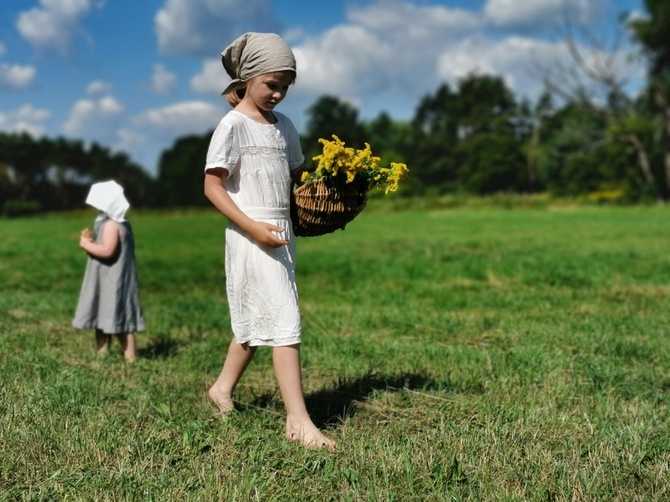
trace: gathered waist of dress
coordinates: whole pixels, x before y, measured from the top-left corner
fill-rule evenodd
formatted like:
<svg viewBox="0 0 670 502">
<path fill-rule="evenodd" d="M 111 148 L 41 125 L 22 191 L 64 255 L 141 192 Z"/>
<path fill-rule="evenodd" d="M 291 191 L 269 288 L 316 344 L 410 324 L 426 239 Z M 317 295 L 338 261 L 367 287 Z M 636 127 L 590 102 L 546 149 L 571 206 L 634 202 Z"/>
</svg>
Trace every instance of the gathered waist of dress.
<svg viewBox="0 0 670 502">
<path fill-rule="evenodd" d="M 241 210 L 248 216 L 253 219 L 273 219 L 277 220 L 286 219 L 290 219 L 290 209 L 288 208 L 257 207 L 248 207 Z"/>
</svg>

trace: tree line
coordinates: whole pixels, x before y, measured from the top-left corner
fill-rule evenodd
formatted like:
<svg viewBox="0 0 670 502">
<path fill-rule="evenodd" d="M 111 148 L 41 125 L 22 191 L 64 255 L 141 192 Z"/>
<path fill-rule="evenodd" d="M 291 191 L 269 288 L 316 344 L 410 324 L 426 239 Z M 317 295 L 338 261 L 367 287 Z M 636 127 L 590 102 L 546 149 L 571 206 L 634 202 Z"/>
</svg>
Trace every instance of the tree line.
<svg viewBox="0 0 670 502">
<path fill-rule="evenodd" d="M 403 161 L 410 167 L 410 177 L 403 185 L 397 196 L 420 196 L 459 193 L 481 195 L 500 193 L 526 194 L 544 192 L 561 197 L 594 194 L 626 202 L 670 201 L 670 44 L 670 3 L 665 0 L 645 0 L 648 15 L 626 23 L 648 67 L 645 85 L 637 95 L 629 96 L 609 66 L 579 68 L 604 90 L 602 99 L 594 99 L 583 86 L 571 86 L 560 79 L 545 78 L 546 91 L 534 102 L 516 97 L 500 76 L 472 73 L 453 85 L 444 83 L 420 100 L 410 121 L 396 121 L 385 111 L 372 120 L 360 120 L 356 107 L 333 96 L 321 96 L 307 111 L 308 120 L 301 138 L 307 161 L 320 152 L 319 138 L 330 138 L 334 133 L 350 146 L 360 148 L 367 141 L 384 162 Z M 157 177 L 152 176 L 124 155 L 94 144 L 89 147 L 77 140 L 34 138 L 26 134 L 0 134 L 0 209 L 7 215 L 80 207 L 91 182 L 112 177 L 123 184 L 134 207 L 207 206 L 198 169 L 203 166 L 211 132 L 179 138 L 160 155 Z M 586 64 L 570 38 L 575 67 Z"/>
</svg>

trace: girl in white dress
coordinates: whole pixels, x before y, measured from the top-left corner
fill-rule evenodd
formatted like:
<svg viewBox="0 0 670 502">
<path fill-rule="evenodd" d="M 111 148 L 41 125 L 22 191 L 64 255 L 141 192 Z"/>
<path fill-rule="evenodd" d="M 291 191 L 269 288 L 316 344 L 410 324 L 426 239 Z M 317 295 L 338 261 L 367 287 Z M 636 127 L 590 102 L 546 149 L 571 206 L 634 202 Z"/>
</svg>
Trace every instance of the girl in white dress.
<svg viewBox="0 0 670 502">
<path fill-rule="evenodd" d="M 283 99 L 296 76 L 295 58 L 290 48 L 278 35 L 267 33 L 245 33 L 222 52 L 223 66 L 233 79 L 224 92 L 233 109 L 220 122 L 211 139 L 205 166 L 205 195 L 227 219 L 225 260 L 226 286 L 234 338 L 231 342 L 221 373 L 209 390 L 209 396 L 223 414 L 234 410 L 233 392 L 258 346 L 272 346 L 275 371 L 287 414 L 286 437 L 309 447 L 334 448 L 334 442 L 322 434 L 312 421 L 306 409 L 302 388 L 300 361 L 301 326 L 295 275 L 295 242 L 290 217 L 291 179 L 298 180 L 303 168 L 304 158 L 296 129 L 287 117 L 273 110 Z"/>
</svg>

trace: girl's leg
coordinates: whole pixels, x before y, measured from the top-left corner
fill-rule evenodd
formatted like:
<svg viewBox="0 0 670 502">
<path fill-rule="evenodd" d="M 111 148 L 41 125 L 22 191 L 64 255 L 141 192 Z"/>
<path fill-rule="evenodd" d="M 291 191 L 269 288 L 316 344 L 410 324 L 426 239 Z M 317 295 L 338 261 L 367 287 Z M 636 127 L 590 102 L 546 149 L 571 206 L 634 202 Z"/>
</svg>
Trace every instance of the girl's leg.
<svg viewBox="0 0 670 502">
<path fill-rule="evenodd" d="M 111 340 L 111 335 L 107 335 L 101 329 L 96 329 L 95 333 L 96 341 L 97 351 L 99 355 L 105 355 L 109 352 L 109 348 Z"/>
<path fill-rule="evenodd" d="M 136 346 L 135 337 L 133 333 L 126 334 L 119 334 L 118 337 L 120 344 L 122 348 L 124 357 L 127 362 L 134 362 L 136 358 Z"/>
<path fill-rule="evenodd" d="M 256 351 L 256 347 L 251 347 L 246 344 L 238 344 L 234 337 L 229 346 L 228 352 L 221 372 L 215 383 L 211 387 L 208 392 L 209 397 L 218 407 L 222 413 L 232 412 L 234 408 L 233 393 L 236 386 Z"/>
<path fill-rule="evenodd" d="M 334 442 L 322 434 L 312 421 L 306 409 L 302 388 L 300 360 L 300 344 L 273 348 L 273 361 L 280 389 L 285 405 L 287 413 L 286 433 L 287 439 L 299 441 L 302 445 L 315 448 L 326 447 L 333 451 L 335 446 Z"/>
</svg>

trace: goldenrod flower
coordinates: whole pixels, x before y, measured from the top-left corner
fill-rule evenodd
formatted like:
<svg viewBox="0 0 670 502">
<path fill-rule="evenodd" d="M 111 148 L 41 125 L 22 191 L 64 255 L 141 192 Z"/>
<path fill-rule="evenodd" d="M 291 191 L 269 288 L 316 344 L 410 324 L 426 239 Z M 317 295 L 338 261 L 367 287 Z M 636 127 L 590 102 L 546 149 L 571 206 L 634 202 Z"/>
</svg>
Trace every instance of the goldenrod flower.
<svg viewBox="0 0 670 502">
<path fill-rule="evenodd" d="M 370 145 L 367 141 L 364 148 L 359 150 L 349 147 L 336 135 L 332 135 L 333 141 L 320 138 L 319 142 L 323 145 L 322 154 L 312 157 L 317 164 L 315 171 L 310 173 L 303 173 L 301 182 L 308 183 L 316 179 L 325 178 L 340 180 L 345 183 L 361 183 L 365 190 L 376 188 L 384 188 L 386 193 L 397 190 L 399 182 L 408 176 L 409 171 L 405 163 L 391 163 L 390 167 L 380 167 L 381 158 L 373 156 Z"/>
</svg>

